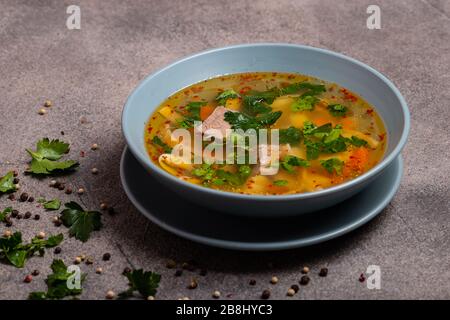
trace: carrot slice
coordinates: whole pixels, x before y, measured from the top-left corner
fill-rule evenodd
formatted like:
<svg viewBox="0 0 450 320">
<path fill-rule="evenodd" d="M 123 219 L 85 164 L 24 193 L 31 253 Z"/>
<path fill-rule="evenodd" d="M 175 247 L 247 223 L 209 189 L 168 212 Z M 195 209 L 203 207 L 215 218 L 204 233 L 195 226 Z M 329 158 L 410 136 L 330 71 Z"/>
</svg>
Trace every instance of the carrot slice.
<svg viewBox="0 0 450 320">
<path fill-rule="evenodd" d="M 355 149 L 349 159 L 345 164 L 343 171 L 344 176 L 349 176 L 353 174 L 351 173 L 361 173 L 364 169 L 368 162 L 369 158 L 369 152 L 367 148 L 361 147 L 356 149 Z"/>
<path fill-rule="evenodd" d="M 213 112 L 215 108 L 213 106 L 207 105 L 202 107 L 201 106 L 200 113 L 200 119 L 203 121 L 207 119 Z"/>
</svg>

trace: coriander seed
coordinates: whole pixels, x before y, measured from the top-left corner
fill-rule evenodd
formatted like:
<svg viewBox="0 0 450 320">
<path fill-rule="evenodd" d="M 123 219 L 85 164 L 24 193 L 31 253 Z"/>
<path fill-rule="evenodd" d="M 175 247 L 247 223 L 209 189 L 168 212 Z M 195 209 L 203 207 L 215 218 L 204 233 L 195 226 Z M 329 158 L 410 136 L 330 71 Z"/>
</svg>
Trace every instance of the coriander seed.
<svg viewBox="0 0 450 320">
<path fill-rule="evenodd" d="M 275 276 L 272 277 L 270 282 L 273 284 L 277 284 L 278 282 L 278 278 Z"/>
<path fill-rule="evenodd" d="M 115 295 L 114 291 L 110 290 L 106 293 L 106 298 L 109 299 L 114 299 Z"/>
<path fill-rule="evenodd" d="M 216 299 L 220 298 L 221 293 L 219 292 L 221 291 L 217 291 L 217 290 L 213 292 L 212 297 Z"/>
<path fill-rule="evenodd" d="M 44 106 L 48 108 L 52 106 L 52 102 L 50 100 L 46 100 L 44 103 Z"/>
<path fill-rule="evenodd" d="M 296 292 L 291 288 L 287 290 L 287 296 L 291 296 L 290 297 L 294 296 Z"/>
<path fill-rule="evenodd" d="M 97 274 L 101 274 L 103 271 L 104 270 L 100 267 L 98 267 L 97 269 L 96 267 L 96 272 Z"/>
<path fill-rule="evenodd" d="M 42 108 L 38 110 L 38 114 L 41 115 L 45 115 L 47 112 L 48 111 L 43 108 Z"/>
<path fill-rule="evenodd" d="M 85 192 L 84 188 L 79 188 L 77 192 L 80 196 L 81 195 L 85 193 Z"/>
<path fill-rule="evenodd" d="M 99 170 L 95 167 L 91 169 L 91 173 L 94 174 L 98 174 Z"/>
<path fill-rule="evenodd" d="M 92 143 L 91 149 L 93 150 L 97 150 L 98 148 L 98 144 L 94 143 L 93 145 Z"/>
<path fill-rule="evenodd" d="M 42 232 L 42 231 L 38 233 L 37 236 L 39 239 L 44 239 L 46 236 L 45 232 Z"/>
</svg>

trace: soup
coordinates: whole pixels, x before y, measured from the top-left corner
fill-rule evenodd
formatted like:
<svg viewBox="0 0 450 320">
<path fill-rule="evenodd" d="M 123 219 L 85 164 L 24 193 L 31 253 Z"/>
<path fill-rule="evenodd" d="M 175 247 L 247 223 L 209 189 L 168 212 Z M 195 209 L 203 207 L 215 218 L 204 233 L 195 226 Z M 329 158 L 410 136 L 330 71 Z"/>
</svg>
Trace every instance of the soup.
<svg viewBox="0 0 450 320">
<path fill-rule="evenodd" d="M 183 180 L 209 188 L 245 194 L 275 195 L 311 192 L 334 186 L 358 177 L 373 167 L 382 159 L 387 143 L 386 131 L 382 120 L 373 107 L 356 94 L 338 85 L 304 75 L 268 72 L 258 72 L 227 75 L 206 80 L 188 87 L 174 94 L 161 104 L 146 124 L 145 141 L 148 153 L 153 162 L 167 172 Z M 195 139 L 174 135 L 181 130 L 202 138 L 196 149 Z M 267 133 L 268 138 L 264 141 L 262 133 Z M 256 134 L 253 140 L 247 132 Z M 256 163 L 251 155 L 256 154 Z M 256 141 L 256 146 L 250 143 Z"/>
</svg>

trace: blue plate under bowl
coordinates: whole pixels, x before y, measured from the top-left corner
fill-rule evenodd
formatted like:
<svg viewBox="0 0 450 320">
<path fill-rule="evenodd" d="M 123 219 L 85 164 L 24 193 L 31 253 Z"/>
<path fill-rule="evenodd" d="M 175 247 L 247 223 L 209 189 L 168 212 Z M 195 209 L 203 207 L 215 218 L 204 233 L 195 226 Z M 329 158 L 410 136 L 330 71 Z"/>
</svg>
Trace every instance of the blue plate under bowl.
<svg viewBox="0 0 450 320">
<path fill-rule="evenodd" d="M 362 190 L 387 169 L 399 155 L 406 142 L 410 124 L 408 107 L 398 89 L 382 74 L 363 63 L 340 54 L 326 50 L 299 45 L 263 43 L 233 46 L 206 51 L 180 60 L 147 77 L 133 92 L 128 99 L 123 110 L 122 125 L 124 135 L 131 152 L 142 165 L 149 174 L 143 176 L 149 178 L 150 174 L 172 190 L 188 200 L 214 209 L 242 216 L 259 217 L 275 217 L 294 216 L 323 209 L 349 198 Z M 211 189 L 184 181 L 166 172 L 151 161 L 145 148 L 144 137 L 145 124 L 151 115 L 164 100 L 174 93 L 190 85 L 209 78 L 227 74 L 259 71 L 301 73 L 339 84 L 357 93 L 374 106 L 384 121 L 388 135 L 388 144 L 386 153 L 382 161 L 369 171 L 352 180 L 336 186 L 322 190 L 308 193 L 272 196 L 260 195 L 246 195 Z"/>
<path fill-rule="evenodd" d="M 238 250 L 252 250 L 256 251 L 290 249 L 319 243 L 335 238 L 351 231 L 368 222 L 384 209 L 395 194 L 400 184 L 403 168 L 401 157 L 396 158 L 389 167 L 364 190 L 349 199 L 329 208 L 317 212 L 293 218 L 269 219 L 258 219 L 220 213 L 191 203 L 178 196 L 162 185 L 155 179 L 148 176 L 145 170 L 126 148 L 122 156 L 120 170 L 122 184 L 126 193 L 131 201 L 142 214 L 162 228 L 181 237 L 207 245 Z"/>
</svg>

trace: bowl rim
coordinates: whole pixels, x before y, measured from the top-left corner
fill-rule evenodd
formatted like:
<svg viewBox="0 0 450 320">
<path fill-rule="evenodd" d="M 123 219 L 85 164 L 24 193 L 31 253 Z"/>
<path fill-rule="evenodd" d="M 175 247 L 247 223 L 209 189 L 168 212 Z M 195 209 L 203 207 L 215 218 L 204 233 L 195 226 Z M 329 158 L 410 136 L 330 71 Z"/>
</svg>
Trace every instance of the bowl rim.
<svg viewBox="0 0 450 320">
<path fill-rule="evenodd" d="M 270 43 L 265 42 L 261 43 L 240 44 L 205 50 L 194 54 L 183 57 L 156 71 L 145 77 L 137 86 L 128 97 L 125 103 L 122 113 L 122 131 L 129 149 L 138 161 L 146 168 L 157 175 L 183 187 L 186 187 L 209 195 L 236 199 L 260 201 L 288 201 L 322 197 L 327 196 L 336 192 L 348 190 L 368 179 L 373 178 L 383 171 L 400 153 L 406 144 L 410 128 L 410 113 L 406 101 L 398 89 L 388 78 L 378 71 L 366 64 L 360 61 L 342 54 L 330 50 L 303 45 L 286 43 Z M 355 64 L 365 69 L 383 81 L 392 91 L 400 102 L 401 108 L 403 115 L 403 128 L 400 139 L 394 149 L 380 162 L 375 166 L 360 176 L 356 178 L 335 186 L 317 191 L 283 195 L 261 195 L 243 194 L 209 188 L 190 183 L 173 176 L 153 163 L 148 156 L 144 157 L 137 149 L 136 144 L 129 133 L 128 127 L 129 123 L 128 118 L 128 113 L 131 108 L 132 101 L 139 91 L 143 89 L 149 81 L 158 75 L 177 65 L 198 57 L 222 51 L 240 49 L 250 47 L 280 47 L 295 48 L 304 50 L 308 50 L 342 59 Z"/>
</svg>

